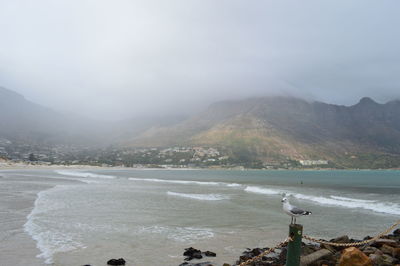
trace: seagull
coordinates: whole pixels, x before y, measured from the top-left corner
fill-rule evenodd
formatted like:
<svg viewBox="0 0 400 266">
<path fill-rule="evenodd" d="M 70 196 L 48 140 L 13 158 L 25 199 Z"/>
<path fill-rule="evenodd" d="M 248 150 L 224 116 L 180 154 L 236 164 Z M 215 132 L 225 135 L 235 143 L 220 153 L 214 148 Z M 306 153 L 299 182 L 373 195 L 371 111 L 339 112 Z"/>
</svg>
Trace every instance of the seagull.
<svg viewBox="0 0 400 266">
<path fill-rule="evenodd" d="M 291 205 L 286 197 L 285 196 L 282 200 L 283 205 L 283 209 L 290 217 L 291 215 L 291 224 L 296 224 L 296 217 L 302 216 L 304 215 L 308 215 L 313 214 L 309 211 L 306 211 L 295 206 Z"/>
</svg>

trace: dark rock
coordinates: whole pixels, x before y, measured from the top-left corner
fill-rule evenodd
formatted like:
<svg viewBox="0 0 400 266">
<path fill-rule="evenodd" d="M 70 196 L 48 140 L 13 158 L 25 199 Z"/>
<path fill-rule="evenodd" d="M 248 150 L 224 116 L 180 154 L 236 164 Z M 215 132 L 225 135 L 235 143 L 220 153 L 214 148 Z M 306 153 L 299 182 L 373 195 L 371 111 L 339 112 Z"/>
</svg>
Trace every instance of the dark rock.
<svg viewBox="0 0 400 266">
<path fill-rule="evenodd" d="M 394 259 L 388 255 L 384 254 L 383 255 L 371 254 L 369 257 L 375 265 L 380 266 L 390 266 L 394 265 Z"/>
<path fill-rule="evenodd" d="M 313 246 L 307 245 L 306 245 L 302 247 L 301 254 L 303 256 L 308 255 L 315 252 L 316 250 Z"/>
<path fill-rule="evenodd" d="M 316 261 L 313 265 L 320 266 L 334 266 L 337 264 L 333 261 L 327 260 L 320 260 Z"/>
<path fill-rule="evenodd" d="M 390 255 L 392 255 L 394 248 L 385 244 L 379 249 L 384 253 Z"/>
<path fill-rule="evenodd" d="M 249 252 L 254 256 L 257 256 L 261 254 L 263 252 L 262 249 L 258 248 L 255 248 Z"/>
<path fill-rule="evenodd" d="M 350 241 L 349 237 L 346 235 L 336 238 L 330 240 L 330 242 L 342 243 L 346 243 Z"/>
<path fill-rule="evenodd" d="M 216 266 L 210 262 L 193 263 L 192 263 L 185 262 L 179 265 L 180 266 Z"/>
<path fill-rule="evenodd" d="M 203 257 L 201 251 L 192 247 L 185 249 L 185 253 L 184 251 L 183 255 L 186 256 L 185 260 L 189 261 L 193 259 L 201 259 Z"/>
<path fill-rule="evenodd" d="M 126 261 L 122 258 L 118 258 L 120 259 L 110 259 L 107 263 L 107 265 L 115 265 L 113 266 L 125 265 Z"/>
<path fill-rule="evenodd" d="M 386 244 L 387 245 L 394 247 L 396 247 L 398 245 L 398 241 L 390 239 L 378 239 L 372 243 L 371 246 L 378 248 L 379 248 Z"/>
<path fill-rule="evenodd" d="M 320 248 L 329 250 L 330 251 L 333 253 L 337 252 L 336 251 L 336 249 L 330 245 L 322 244 L 321 244 Z"/>
<path fill-rule="evenodd" d="M 286 261 L 287 251 L 287 247 L 283 247 L 281 250 L 280 255 L 279 253 L 278 263 L 284 265 Z"/>
<path fill-rule="evenodd" d="M 374 254 L 377 250 L 377 248 L 369 246 L 367 247 L 366 247 L 362 250 L 368 257 L 370 254 Z"/>
<path fill-rule="evenodd" d="M 398 229 L 397 229 L 393 231 L 393 235 L 398 236 L 400 236 L 400 228 Z"/>
<path fill-rule="evenodd" d="M 400 259 L 400 247 L 396 248 L 394 248 L 393 251 L 392 256 L 397 259 Z"/>
<path fill-rule="evenodd" d="M 342 243 L 346 243 L 350 242 L 350 238 L 346 235 L 344 235 L 339 237 L 329 240 L 331 241 L 328 242 Z M 341 251 L 345 249 L 345 247 L 341 247 L 333 246 L 331 247 L 337 251 Z"/>
<path fill-rule="evenodd" d="M 205 253 L 204 251 L 204 255 L 208 257 L 216 257 L 216 253 L 210 251 L 206 251 Z"/>
<path fill-rule="evenodd" d="M 188 248 L 186 248 L 184 253 L 182 254 L 185 256 L 190 256 L 194 253 L 201 253 L 201 251 L 192 247 Z"/>
</svg>

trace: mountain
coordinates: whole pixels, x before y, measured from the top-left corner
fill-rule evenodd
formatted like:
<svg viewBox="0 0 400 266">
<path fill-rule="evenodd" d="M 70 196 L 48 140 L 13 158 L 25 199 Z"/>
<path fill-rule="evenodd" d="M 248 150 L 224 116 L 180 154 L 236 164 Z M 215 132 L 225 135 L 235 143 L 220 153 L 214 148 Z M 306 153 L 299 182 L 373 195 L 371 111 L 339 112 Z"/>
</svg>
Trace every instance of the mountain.
<svg viewBox="0 0 400 266">
<path fill-rule="evenodd" d="M 136 117 L 129 120 L 111 122 L 107 121 L 96 121 L 77 115 L 66 115 L 34 103 L 26 99 L 21 95 L 13 91 L 0 87 L 0 137 L 12 141 L 16 141 L 20 143 L 35 144 L 62 144 L 103 147 L 123 141 L 130 137 L 135 136 L 150 128 L 168 125 L 173 125 L 183 120 L 183 118 L 178 116 L 174 117 Z"/>
<path fill-rule="evenodd" d="M 21 95 L 7 89 L 0 87 L 0 136 L 8 139 L 15 140 L 19 139 L 28 141 L 43 141 L 46 139 L 51 138 L 55 135 L 62 133 L 62 127 L 60 127 L 61 121 L 66 120 L 63 116 L 49 109 L 33 103 L 27 100 Z"/>
<path fill-rule="evenodd" d="M 227 152 L 239 160 L 260 160 L 264 162 L 273 162 L 285 160 L 316 160 L 321 159 L 328 160 L 336 167 L 363 167 L 372 163 L 377 167 L 400 166 L 400 101 L 392 101 L 385 104 L 380 104 L 367 97 L 363 98 L 356 104 L 352 106 L 344 106 L 315 102 L 309 102 L 301 99 L 289 97 L 265 97 L 234 101 L 226 101 L 213 104 L 205 111 L 174 126 L 151 128 L 128 143 L 134 146 L 148 146 L 197 145 L 217 147 Z"/>
<path fill-rule="evenodd" d="M 67 147 L 77 146 L 106 147 L 111 145 L 116 149 L 143 147 L 199 146 L 217 148 L 225 155 L 229 155 L 230 162 L 250 165 L 254 162 L 265 164 L 278 165 L 283 163 L 298 164 L 302 160 L 326 160 L 331 167 L 376 168 L 400 167 L 400 101 L 396 100 L 381 104 L 367 97 L 363 98 L 354 106 L 345 106 L 316 102 L 311 102 L 291 97 L 267 97 L 218 102 L 211 105 L 203 112 L 189 118 L 164 116 L 156 117 L 138 117 L 127 120 L 115 122 L 94 121 L 75 115 L 66 115 L 31 102 L 15 92 L 0 87 L 0 139 L 19 143 L 18 149 L 24 149 L 24 144 L 35 145 L 67 144 Z"/>
</svg>

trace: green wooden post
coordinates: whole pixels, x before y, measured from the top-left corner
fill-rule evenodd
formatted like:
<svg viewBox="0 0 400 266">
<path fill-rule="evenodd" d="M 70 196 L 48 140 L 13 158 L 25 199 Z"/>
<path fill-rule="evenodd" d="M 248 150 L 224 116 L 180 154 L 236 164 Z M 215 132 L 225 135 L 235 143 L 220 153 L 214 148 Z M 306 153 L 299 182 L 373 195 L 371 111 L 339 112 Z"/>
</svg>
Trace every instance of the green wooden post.
<svg viewBox="0 0 400 266">
<path fill-rule="evenodd" d="M 290 224 L 289 229 L 289 235 L 293 240 L 288 243 L 287 252 L 286 262 L 286 266 L 299 266 L 300 264 L 301 247 L 303 226 L 298 224 Z"/>
</svg>

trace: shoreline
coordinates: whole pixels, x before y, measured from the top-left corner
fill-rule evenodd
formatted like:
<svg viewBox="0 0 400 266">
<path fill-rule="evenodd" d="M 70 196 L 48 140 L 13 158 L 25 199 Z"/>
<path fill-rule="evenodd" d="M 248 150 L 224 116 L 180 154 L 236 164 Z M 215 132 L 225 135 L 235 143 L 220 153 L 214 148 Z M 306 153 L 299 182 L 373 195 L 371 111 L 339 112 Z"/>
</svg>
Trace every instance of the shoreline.
<svg viewBox="0 0 400 266">
<path fill-rule="evenodd" d="M 8 170 L 39 169 L 84 169 L 93 168 L 101 170 L 105 170 L 109 169 L 116 170 L 213 170 L 248 171 L 313 171 L 400 171 L 400 168 L 374 169 L 370 169 L 348 168 L 344 169 L 338 168 L 310 168 L 270 169 L 245 168 L 239 167 L 171 167 L 145 167 L 147 166 L 139 167 L 109 166 L 87 165 L 82 164 L 72 165 L 47 164 L 20 162 L 19 163 L 7 161 L 0 158 L 0 170 Z"/>
<path fill-rule="evenodd" d="M 6 173 L 8 169 L 4 169 L 0 168 L 0 201 L 1 213 L 5 214 L 0 223 L 0 232 L 4 232 L 1 236 L 0 254 L 4 265 L 25 266 L 25 265 L 36 266 L 41 266 L 50 265 L 45 263 L 45 259 L 39 257 L 43 252 L 39 247 L 38 241 L 33 238 L 26 228 L 26 225 L 29 221 L 29 217 L 35 208 L 35 205 L 40 193 L 53 188 L 60 184 L 69 184 L 79 182 L 61 178 L 56 180 L 49 178 L 43 177 L 32 179 L 26 176 L 8 178 Z"/>
<path fill-rule="evenodd" d="M 0 250 L 2 261 L 6 265 L 20 265 L 45 266 L 44 261 L 36 257 L 41 252 L 37 247 L 37 243 L 25 230 L 24 226 L 27 221 L 27 218 L 34 208 L 34 204 L 37 198 L 38 193 L 47 189 L 51 188 L 51 186 L 41 185 L 37 185 L 28 189 L 24 188 L 24 184 L 16 190 L 10 192 L 6 192 L 8 189 L 7 185 L 2 184 L 0 191 L 0 204 L 5 207 L 7 215 L 3 218 L 0 227 L 2 232 L 13 232 L 6 236 L 1 240 L 2 244 Z M 18 180 L 18 182 L 25 183 L 24 181 Z M 5 194 L 8 193 L 8 200 Z M 24 195 L 23 197 L 19 196 L 20 194 Z M 3 222 L 5 218 L 7 222 Z M 1 182 L 4 181 L 0 179 Z"/>
</svg>

